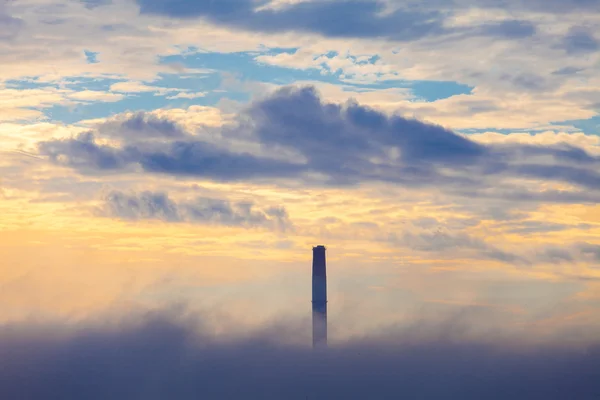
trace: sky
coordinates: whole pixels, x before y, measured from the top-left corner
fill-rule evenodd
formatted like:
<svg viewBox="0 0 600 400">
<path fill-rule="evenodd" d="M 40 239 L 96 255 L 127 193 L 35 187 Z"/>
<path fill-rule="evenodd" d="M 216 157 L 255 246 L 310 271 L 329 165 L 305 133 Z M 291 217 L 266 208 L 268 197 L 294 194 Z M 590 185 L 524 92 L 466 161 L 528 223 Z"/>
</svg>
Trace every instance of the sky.
<svg viewBox="0 0 600 400">
<path fill-rule="evenodd" d="M 0 335 L 0 397 L 41 399 L 286 398 L 396 398 L 400 395 L 435 399 L 446 395 L 458 398 L 595 399 L 599 397 L 600 255 L 600 0 L 0 0 Z M 327 245 L 330 349 L 323 355 L 310 351 L 311 247 Z"/>
</svg>

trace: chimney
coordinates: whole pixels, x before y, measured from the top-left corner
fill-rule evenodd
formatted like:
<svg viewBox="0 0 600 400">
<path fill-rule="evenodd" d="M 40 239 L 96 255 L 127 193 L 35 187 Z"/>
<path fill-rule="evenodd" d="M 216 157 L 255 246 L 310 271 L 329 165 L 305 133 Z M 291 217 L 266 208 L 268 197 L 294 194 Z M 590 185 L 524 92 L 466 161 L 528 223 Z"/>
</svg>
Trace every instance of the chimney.
<svg viewBox="0 0 600 400">
<path fill-rule="evenodd" d="M 312 314 L 313 336 L 313 348 L 322 347 L 327 347 L 327 294 L 326 271 L 326 250 L 325 246 L 320 245 L 313 248 L 312 281 Z"/>
</svg>

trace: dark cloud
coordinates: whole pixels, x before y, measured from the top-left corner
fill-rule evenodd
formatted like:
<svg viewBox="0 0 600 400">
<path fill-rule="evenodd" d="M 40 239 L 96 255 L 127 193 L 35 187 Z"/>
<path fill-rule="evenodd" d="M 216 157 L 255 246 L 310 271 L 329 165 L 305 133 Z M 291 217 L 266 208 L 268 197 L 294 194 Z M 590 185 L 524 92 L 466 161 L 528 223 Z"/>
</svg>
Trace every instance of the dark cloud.
<svg viewBox="0 0 600 400">
<path fill-rule="evenodd" d="M 535 156 L 550 156 L 557 161 L 563 161 L 574 162 L 578 164 L 586 164 L 599 162 L 600 158 L 589 154 L 583 149 L 567 144 L 562 144 L 559 146 L 547 147 L 527 145 L 512 146 L 508 146 L 509 151 L 525 158 Z"/>
<path fill-rule="evenodd" d="M 524 89 L 528 91 L 541 91 L 546 90 L 550 88 L 550 83 L 546 79 L 539 75 L 531 73 L 523 73 L 515 75 L 505 74 L 500 79 L 510 81 L 518 88 Z"/>
<path fill-rule="evenodd" d="M 177 204 L 170 199 L 165 193 L 160 193 L 144 192 L 138 195 L 128 195 L 121 192 L 113 191 L 105 196 L 103 205 L 100 214 L 110 217 L 115 217 L 128 220 L 151 219 L 156 219 L 168 221 L 181 221 Z"/>
<path fill-rule="evenodd" d="M 477 400 L 486 399 L 561 400 L 565 399 L 592 400 L 600 396 L 600 384 L 597 379 L 600 366 L 600 352 L 597 346 L 587 346 L 584 351 L 548 345 L 528 348 L 451 338 L 461 329 L 456 321 L 435 334 L 422 327 L 371 338 L 334 345 L 324 351 L 315 352 L 304 347 L 281 344 L 281 338 L 290 334 L 289 328 L 275 328 L 228 340 L 219 340 L 208 334 L 208 328 L 167 316 L 151 315 L 145 318 L 134 317 L 118 327 L 88 328 L 72 333 L 61 333 L 43 326 L 28 327 L 6 326 L 0 330 L 0 397 L 4 399 L 118 400 L 191 399 L 396 399 L 400 398 Z"/>
<path fill-rule="evenodd" d="M 235 153 L 201 141 L 179 141 L 168 145 L 166 150 L 160 149 L 154 149 L 141 153 L 138 162 L 146 171 L 179 175 L 202 176 L 224 181 L 230 181 L 257 178 L 296 176 L 307 169 L 304 165 L 261 157 L 247 153 Z"/>
<path fill-rule="evenodd" d="M 548 262 L 554 264 L 568 263 L 572 263 L 575 261 L 571 252 L 566 249 L 562 248 L 549 248 L 539 253 L 537 257 L 540 261 L 544 262 Z"/>
<path fill-rule="evenodd" d="M 263 208 L 257 207 L 254 203 L 247 201 L 233 203 L 227 200 L 211 198 L 198 197 L 191 201 L 174 202 L 166 193 L 156 192 L 147 192 L 126 194 L 118 191 L 113 191 L 105 196 L 103 204 L 99 211 L 100 215 L 128 220 L 137 220 L 152 219 L 173 222 L 184 222 L 249 227 L 263 227 L 281 231 L 289 229 L 292 225 L 286 210 L 282 207 L 269 207 Z"/>
<path fill-rule="evenodd" d="M 443 31 L 443 18 L 441 14 L 433 11 L 399 10 L 388 13 L 382 13 L 385 8 L 382 2 L 370 0 L 331 1 L 333 0 L 303 2 L 276 9 L 265 8 L 257 9 L 259 5 L 265 5 L 269 1 L 237 0 L 221 0 L 217 1 L 205 0 L 137 0 L 141 13 L 159 14 L 177 18 L 186 18 L 203 17 L 215 23 L 251 30 L 267 32 L 298 31 L 312 32 L 335 37 L 384 37 L 396 40 L 412 40 Z"/>
<path fill-rule="evenodd" d="M 450 13 L 441 12 L 435 7 L 404 7 L 387 9 L 385 2 L 374 0 L 339 0 L 307 1 L 286 5 L 275 9 L 262 7 L 270 1 L 238 0 L 213 1 L 209 0 L 136 0 L 140 7 L 140 13 L 164 15 L 175 18 L 204 18 L 214 23 L 248 30 L 266 32 L 276 32 L 297 31 L 315 33 L 330 37 L 385 38 L 398 41 L 409 41 L 431 36 L 453 33 L 476 36 L 492 36 L 498 39 L 518 39 L 531 36 L 536 32 L 535 26 L 529 21 L 511 20 L 483 24 L 472 28 L 449 28 L 444 26 L 445 17 Z"/>
<path fill-rule="evenodd" d="M 99 132 L 104 135 L 132 141 L 139 140 L 162 139 L 178 139 L 186 137 L 187 133 L 177 124 L 172 121 L 141 111 L 139 111 L 128 117 L 119 119 L 99 125 Z"/>
<path fill-rule="evenodd" d="M 507 263 L 522 265 L 529 265 L 532 263 L 528 259 L 520 255 L 504 251 L 500 249 L 490 248 L 485 251 L 481 253 L 482 259 L 489 259 Z"/>
<path fill-rule="evenodd" d="M 572 55 L 585 53 L 596 52 L 600 47 L 600 43 L 591 31 L 585 28 L 579 27 L 573 27 L 564 38 L 561 46 L 567 53 Z"/>
<path fill-rule="evenodd" d="M 447 164 L 465 166 L 476 163 L 487 151 L 484 147 L 441 127 L 403 118 L 398 116 L 390 118 L 377 111 L 352 103 L 345 107 L 335 104 L 323 103 L 313 88 L 284 88 L 268 98 L 252 105 L 238 126 L 231 126 L 224 129 L 227 136 L 250 135 L 261 143 L 267 152 L 276 154 L 281 147 L 298 152 L 306 161 L 282 160 L 254 154 L 234 152 L 196 138 L 160 143 L 144 140 L 126 143 L 119 148 L 98 143 L 92 131 L 70 139 L 56 140 L 40 143 L 39 152 L 57 163 L 84 171 L 120 169 L 134 163 L 151 172 L 204 177 L 225 181 L 259 178 L 280 178 L 299 177 L 306 173 L 315 172 L 325 175 L 328 183 L 338 185 L 358 183 L 365 180 L 379 180 L 418 185 L 425 183 L 441 182 L 445 179 L 434 167 Z M 468 177 L 453 177 L 452 181 L 457 184 L 470 182 Z M 401 153 L 398 160 L 389 154 L 390 150 Z M 370 158 L 382 158 L 381 163 L 373 163 Z M 121 127 L 129 122 L 119 122 Z M 100 127 L 100 133 L 107 129 Z M 165 125 L 170 132 L 171 126 Z"/>
<path fill-rule="evenodd" d="M 525 12 L 562 14 L 576 12 L 600 12 L 600 2 L 596 0 L 529 0 L 432 0 L 427 2 L 368 0 L 337 0 L 305 1 L 268 8 L 269 0 L 136 0 L 142 14 L 150 14 L 182 19 L 202 18 L 216 24 L 247 30 L 271 33 L 295 31 L 314 33 L 329 37 L 368 38 L 382 38 L 399 41 L 409 41 L 444 35 L 461 37 L 490 36 L 496 39 L 518 40 L 535 35 L 537 31 L 534 22 L 523 19 L 511 19 L 495 22 L 475 22 L 471 27 L 454 27 L 445 20 L 462 11 L 483 8 L 501 9 L 515 15 Z M 565 39 L 569 47 L 590 50 L 590 37 L 579 34 Z M 91 7 L 104 4 L 106 0 L 83 0 L 85 4 Z"/>
<path fill-rule="evenodd" d="M 553 72 L 551 73 L 554 75 L 566 75 L 564 76 L 574 75 L 579 73 L 585 70 L 586 69 L 574 67 L 566 67 L 560 69 Z"/>
<path fill-rule="evenodd" d="M 538 221 L 530 220 L 528 221 L 518 221 L 502 224 L 502 228 L 507 228 L 507 232 L 511 233 L 522 234 L 543 233 L 558 232 L 570 229 L 585 230 L 589 229 L 592 226 L 585 224 L 569 225 Z"/>
<path fill-rule="evenodd" d="M 348 168 L 365 163 L 364 156 L 373 156 L 386 157 L 386 151 L 395 147 L 401 149 L 403 159 L 408 163 L 452 163 L 467 164 L 472 163 L 485 154 L 485 148 L 442 127 L 396 116 L 390 118 L 375 110 L 351 102 L 344 107 L 334 104 L 322 102 L 317 92 L 311 87 L 297 88 L 289 87 L 278 91 L 273 96 L 251 107 L 249 114 L 252 118 L 253 128 L 263 143 L 267 145 L 280 145 L 292 147 L 298 150 L 314 164 L 322 166 L 327 169 L 334 169 L 337 164 L 341 171 L 345 164 Z M 337 157 L 331 157 L 334 150 Z"/>
<path fill-rule="evenodd" d="M 121 170 L 136 159 L 136 151 L 132 148 L 128 149 L 118 148 L 97 143 L 95 134 L 92 132 L 84 132 L 72 138 L 40 142 L 38 145 L 38 149 L 41 154 L 48 156 L 50 160 L 57 164 L 71 167 L 79 170 L 85 173 L 110 170 Z"/>
<path fill-rule="evenodd" d="M 452 190 L 449 192 L 464 197 L 484 200 L 501 199 L 506 201 L 505 207 L 510 207 L 511 202 L 526 203 L 562 203 L 567 204 L 571 203 L 586 204 L 595 204 L 600 202 L 600 193 L 596 193 L 583 190 L 570 191 L 564 190 L 547 190 L 537 191 L 531 190 L 526 187 L 515 188 L 515 186 L 506 188 L 502 187 L 488 188 L 481 190 L 473 188 L 468 188 L 465 190 Z"/>
<path fill-rule="evenodd" d="M 511 39 L 519 39 L 532 36 L 536 33 L 536 27 L 532 22 L 520 20 L 506 20 L 495 23 L 484 24 L 479 28 L 482 35 L 496 37 L 503 37 Z"/>
<path fill-rule="evenodd" d="M 351 101 L 344 105 L 323 102 L 313 87 L 286 87 L 260 101 L 253 103 L 239 117 L 237 123 L 225 126 L 219 134 L 228 141 L 253 140 L 260 145 L 260 151 L 239 152 L 207 142 L 201 136 L 181 133 L 173 124 L 166 121 L 155 121 L 139 115 L 118 123 L 118 130 L 125 138 L 120 146 L 102 145 L 95 135 L 107 135 L 114 139 L 113 128 L 100 127 L 96 133 L 91 132 L 69 139 L 41 142 L 38 150 L 54 162 L 86 172 L 98 172 L 138 167 L 148 172 L 208 178 L 220 181 L 297 179 L 305 182 L 341 186 L 373 181 L 388 182 L 412 187 L 425 186 L 446 187 L 457 193 L 476 193 L 485 190 L 498 193 L 502 188 L 526 199 L 527 193 L 499 184 L 506 179 L 519 178 L 570 183 L 591 190 L 600 190 L 600 159 L 579 148 L 567 145 L 537 146 L 519 144 L 505 145 L 482 145 L 442 127 L 399 116 L 389 116 Z M 573 194 L 557 192 L 546 196 L 567 198 Z M 583 197 L 597 198 L 597 194 L 589 193 Z"/>
<path fill-rule="evenodd" d="M 600 245 L 584 242 L 580 242 L 569 245 L 537 248 L 530 257 L 537 262 L 556 264 L 562 264 L 566 263 L 570 265 L 581 262 L 591 265 L 600 261 Z M 589 276 L 590 279 L 594 277 Z"/>
<path fill-rule="evenodd" d="M 586 256 L 591 259 L 591 261 L 595 262 L 599 262 L 600 260 L 600 245 L 588 243 L 581 243 L 576 246 L 579 251 Z"/>
<path fill-rule="evenodd" d="M 145 170 L 151 172 L 205 177 L 223 181 L 231 181 L 264 177 L 295 176 L 306 169 L 303 165 L 263 158 L 246 153 L 234 153 L 203 141 L 178 141 L 152 146 L 146 141 L 116 147 L 98 143 L 94 132 L 87 132 L 72 138 L 41 142 L 38 146 L 39 152 L 48 157 L 54 163 L 74 168 L 84 173 L 93 173 L 124 169 L 132 164 L 138 164 Z"/>
<path fill-rule="evenodd" d="M 600 174 L 595 171 L 585 169 L 576 167 L 560 165 L 526 164 L 513 167 L 512 168 L 516 175 L 544 180 L 556 180 L 596 189 L 600 189 Z"/>
<path fill-rule="evenodd" d="M 16 37 L 24 26 L 24 23 L 22 19 L 13 17 L 8 11 L 7 7 L 0 1 L 0 40 L 10 40 Z"/>
</svg>

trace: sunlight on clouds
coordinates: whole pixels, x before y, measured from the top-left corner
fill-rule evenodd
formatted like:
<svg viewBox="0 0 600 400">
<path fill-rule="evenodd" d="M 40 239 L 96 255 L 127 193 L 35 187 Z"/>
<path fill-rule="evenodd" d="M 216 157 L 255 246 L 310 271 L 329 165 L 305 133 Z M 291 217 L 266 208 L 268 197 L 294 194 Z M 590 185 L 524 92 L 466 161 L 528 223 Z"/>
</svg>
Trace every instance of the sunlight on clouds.
<svg viewBox="0 0 600 400">
<path fill-rule="evenodd" d="M 206 92 L 179 92 L 181 93 L 167 97 L 167 98 L 171 100 L 174 99 L 192 99 L 204 97 L 206 96 Z"/>
<path fill-rule="evenodd" d="M 0 91 L 0 107 L 5 108 L 13 108 L 38 107 L 42 108 L 57 104 L 68 102 L 66 96 L 71 93 L 71 91 L 62 89 L 51 88 L 35 89 L 20 89 L 2 88 Z"/>
<path fill-rule="evenodd" d="M 468 129 L 472 128 L 485 129 L 535 129 L 540 126 L 545 126 L 553 121 L 562 121 L 574 119 L 587 119 L 593 117 L 596 113 L 591 110 L 582 108 L 572 101 L 564 99 L 544 98 L 531 95 L 522 95 L 518 98 L 502 104 L 498 104 L 497 96 L 493 94 L 480 93 L 476 89 L 473 95 L 459 95 L 437 101 L 433 104 L 414 103 L 398 105 L 398 109 L 402 109 L 418 118 L 447 126 L 453 129 Z"/>
<path fill-rule="evenodd" d="M 176 121 L 189 131 L 193 132 L 198 130 L 205 126 L 214 127 L 218 127 L 224 125 L 231 117 L 231 115 L 226 114 L 217 108 L 213 107 L 197 106 L 191 106 L 186 109 L 160 109 L 153 112 L 160 117 L 170 118 Z"/>
<path fill-rule="evenodd" d="M 15 121 L 30 120 L 43 119 L 46 117 L 42 111 L 29 109 L 17 108 L 2 108 L 0 111 L 0 122 L 9 121 Z"/>
<path fill-rule="evenodd" d="M 97 91 L 84 90 L 84 91 L 77 92 L 69 95 L 69 98 L 85 101 L 93 101 L 114 102 L 122 100 L 124 96 L 120 94 Z"/>
<path fill-rule="evenodd" d="M 600 137 L 592 135 L 587 135 L 581 132 L 571 133 L 551 131 L 547 131 L 534 134 L 528 133 L 512 133 L 509 135 L 492 132 L 469 134 L 468 137 L 481 143 L 522 143 L 536 145 L 545 145 L 568 144 L 583 148 L 590 153 L 597 154 L 600 152 Z"/>
<path fill-rule="evenodd" d="M 111 85 L 110 90 L 114 92 L 134 93 L 147 92 L 157 92 L 165 88 L 161 88 L 147 85 L 141 82 L 129 81 L 119 82 Z"/>
<path fill-rule="evenodd" d="M 293 190 L 270 186 L 200 182 L 202 194 L 233 199 L 253 199 L 260 203 L 285 204 L 295 226 L 295 232 L 283 236 L 262 230 L 147 221 L 125 222 L 93 216 L 96 199 L 65 207 L 64 201 L 38 203 L 29 201 L 37 195 L 7 190 L 0 206 L 4 215 L 0 238 L 3 253 L 7 261 L 0 277 L 6 288 L 2 295 L 3 302 L 12 306 L 1 317 L 6 322 L 38 317 L 83 319 L 96 315 L 121 315 L 139 307 L 153 307 L 164 301 L 192 301 L 191 307 L 223 306 L 238 326 L 255 329 L 296 303 L 298 307 L 292 314 L 304 319 L 304 289 L 294 286 L 299 277 L 307 279 L 307 249 L 316 243 L 325 242 L 330 246 L 329 262 L 332 285 L 332 314 L 347 327 L 342 331 L 334 327 L 331 334 L 341 339 L 363 334 L 393 322 L 409 325 L 424 318 L 422 304 L 431 304 L 426 308 L 431 319 L 459 306 L 492 311 L 501 318 L 504 332 L 536 332 L 537 326 L 545 326 L 547 332 L 578 324 L 583 319 L 558 319 L 533 325 L 536 310 L 543 311 L 543 301 L 555 301 L 557 294 L 550 290 L 533 290 L 541 284 L 569 285 L 571 277 L 584 276 L 588 279 L 599 275 L 583 266 L 543 265 L 522 269 L 499 261 L 482 259 L 456 247 L 460 242 L 453 242 L 440 253 L 411 247 L 411 242 L 392 244 L 379 240 L 384 232 L 429 233 L 441 228 L 451 234 L 456 230 L 482 240 L 492 236 L 494 245 L 508 250 L 523 251 L 540 244 L 561 245 L 581 238 L 568 232 L 555 240 L 547 235 L 530 237 L 503 233 L 502 221 L 472 222 L 473 216 L 466 208 L 459 212 L 433 192 L 418 190 L 391 190 L 385 186 L 355 189 Z M 557 206 L 549 211 L 533 211 L 527 214 L 530 220 L 574 224 L 587 217 L 570 218 Z M 176 198 L 189 196 L 193 185 L 161 179 L 151 184 L 168 189 Z M 372 284 L 386 289 L 358 304 L 352 299 Z M 294 287 L 293 292 L 287 294 L 277 290 L 267 299 L 258 289 L 279 283 L 282 291 Z M 568 302 L 568 296 L 585 296 L 586 290 L 569 289 L 560 302 Z M 226 321 L 215 319 L 214 327 L 217 333 L 230 328 Z M 263 301 L 275 301 L 279 307 L 263 305 Z"/>
</svg>

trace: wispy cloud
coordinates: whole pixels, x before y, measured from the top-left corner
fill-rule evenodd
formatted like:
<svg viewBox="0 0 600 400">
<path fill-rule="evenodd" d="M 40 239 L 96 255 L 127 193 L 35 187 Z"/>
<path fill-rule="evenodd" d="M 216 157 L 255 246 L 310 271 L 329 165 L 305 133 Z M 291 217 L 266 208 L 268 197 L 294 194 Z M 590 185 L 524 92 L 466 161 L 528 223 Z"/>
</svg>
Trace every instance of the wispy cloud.
<svg viewBox="0 0 600 400">
<path fill-rule="evenodd" d="M 102 204 L 98 210 L 99 215 L 127 220 L 162 220 L 168 222 L 181 222 L 235 226 L 250 228 L 265 228 L 280 231 L 286 231 L 293 227 L 285 207 L 258 207 L 251 201 L 241 201 L 234 203 L 222 199 L 198 197 L 192 200 L 176 202 L 165 193 L 156 192 L 128 193 L 113 191 L 105 195 Z"/>
</svg>

